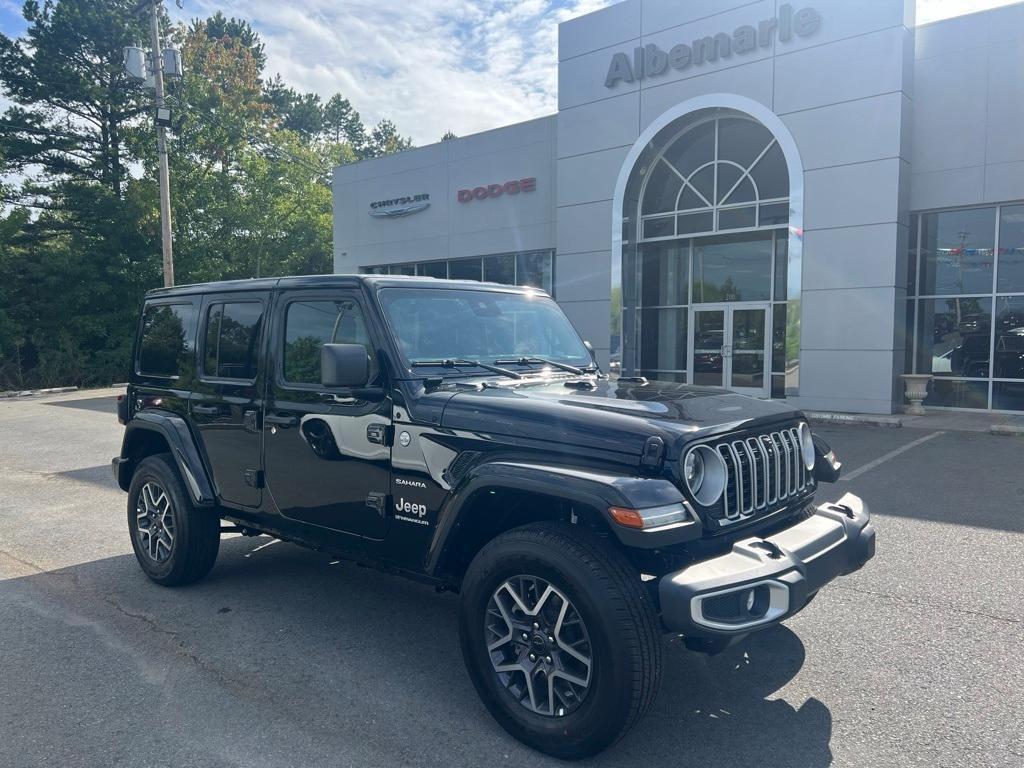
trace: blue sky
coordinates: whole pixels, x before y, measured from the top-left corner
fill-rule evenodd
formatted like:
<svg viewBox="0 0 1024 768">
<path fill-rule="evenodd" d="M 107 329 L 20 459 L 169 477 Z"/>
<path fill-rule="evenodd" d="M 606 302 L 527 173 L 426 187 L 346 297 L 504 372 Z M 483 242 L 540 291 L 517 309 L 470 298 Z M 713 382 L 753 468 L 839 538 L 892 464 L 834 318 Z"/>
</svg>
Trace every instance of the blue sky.
<svg viewBox="0 0 1024 768">
<path fill-rule="evenodd" d="M 184 11 L 167 2 L 172 17 L 182 20 L 219 11 L 248 20 L 261 33 L 268 52 L 268 73 L 279 72 L 293 87 L 314 91 L 326 98 L 339 91 L 349 98 L 369 124 L 387 116 L 419 144 L 435 141 L 448 129 L 462 135 L 553 113 L 557 108 L 557 23 L 608 5 L 610 0 L 304 0 L 300 3 L 277 0 L 184 0 Z M 918 24 L 1005 4 L 1011 0 L 917 0 Z M 11 36 L 24 31 L 20 0 L 0 0 L 0 30 Z"/>
</svg>

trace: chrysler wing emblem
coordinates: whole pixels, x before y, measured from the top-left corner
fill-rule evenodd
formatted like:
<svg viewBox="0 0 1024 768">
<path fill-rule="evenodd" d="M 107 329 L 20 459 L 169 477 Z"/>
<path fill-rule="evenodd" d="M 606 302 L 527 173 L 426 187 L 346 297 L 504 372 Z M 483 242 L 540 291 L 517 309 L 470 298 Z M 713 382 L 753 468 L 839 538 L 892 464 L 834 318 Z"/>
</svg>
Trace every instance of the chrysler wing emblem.
<svg viewBox="0 0 1024 768">
<path fill-rule="evenodd" d="M 429 195 L 424 193 L 417 195 L 372 202 L 369 211 L 370 215 L 379 218 L 392 218 L 403 217 L 424 210 L 430 206 Z"/>
</svg>

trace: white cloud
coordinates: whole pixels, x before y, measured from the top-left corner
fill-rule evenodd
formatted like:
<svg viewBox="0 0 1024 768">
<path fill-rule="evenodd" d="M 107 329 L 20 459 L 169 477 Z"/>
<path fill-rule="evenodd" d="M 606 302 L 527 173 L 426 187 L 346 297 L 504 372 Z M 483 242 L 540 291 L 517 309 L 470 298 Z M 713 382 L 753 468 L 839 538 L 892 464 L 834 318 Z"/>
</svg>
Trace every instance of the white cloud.
<svg viewBox="0 0 1024 768">
<path fill-rule="evenodd" d="M 350 100 L 368 125 L 388 117 L 419 144 L 437 141 L 447 129 L 463 135 L 552 113 L 557 109 L 557 22 L 606 6 L 610 0 L 406 0 L 310 0 L 301 7 L 278 0 L 200 0 L 188 3 L 179 16 L 206 16 L 218 11 L 247 20 L 261 33 L 268 54 L 267 74 L 280 73 L 290 86 L 319 93 L 324 99 L 339 91 Z"/>
<path fill-rule="evenodd" d="M 177 19 L 208 16 L 218 11 L 247 20 L 258 30 L 267 48 L 267 75 L 280 73 L 290 86 L 316 92 L 325 99 L 338 92 L 348 97 L 368 125 L 388 117 L 419 144 L 437 141 L 447 129 L 463 135 L 549 114 L 557 110 L 557 23 L 603 7 L 616 0 L 307 0 L 302 4 L 279 0 L 192 0 L 180 11 L 170 1 L 164 4 Z M 1015 0 L 917 0 L 918 24 L 1007 4 Z"/>
</svg>

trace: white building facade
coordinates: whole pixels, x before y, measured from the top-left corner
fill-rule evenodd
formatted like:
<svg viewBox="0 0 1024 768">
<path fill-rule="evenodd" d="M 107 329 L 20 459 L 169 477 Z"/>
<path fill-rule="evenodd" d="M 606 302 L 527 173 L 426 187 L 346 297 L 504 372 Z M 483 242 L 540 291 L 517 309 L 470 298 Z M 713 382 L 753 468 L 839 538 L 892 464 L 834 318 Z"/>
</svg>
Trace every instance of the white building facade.
<svg viewBox="0 0 1024 768">
<path fill-rule="evenodd" d="M 419 274 L 534 285 L 548 289 L 612 371 L 684 383 L 716 385 L 763 397 L 786 398 L 802 408 L 891 414 L 902 407 L 901 372 L 934 373 L 928 407 L 1024 410 L 1024 3 L 915 28 L 913 0 L 811 0 L 808 4 L 770 0 L 627 0 L 559 27 L 559 111 L 555 115 L 335 169 L 335 271 Z"/>
</svg>

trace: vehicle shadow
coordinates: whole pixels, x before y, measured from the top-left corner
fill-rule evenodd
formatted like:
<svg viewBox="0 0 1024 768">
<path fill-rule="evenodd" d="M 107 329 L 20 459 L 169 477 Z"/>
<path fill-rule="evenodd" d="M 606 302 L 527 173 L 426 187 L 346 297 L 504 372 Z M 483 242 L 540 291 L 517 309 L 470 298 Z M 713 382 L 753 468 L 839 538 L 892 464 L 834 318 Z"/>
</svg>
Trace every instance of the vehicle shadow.
<svg viewBox="0 0 1024 768">
<path fill-rule="evenodd" d="M 199 765 L 203 756 L 230 752 L 242 764 L 473 766 L 523 760 L 532 765 L 560 765 L 514 742 L 487 714 L 464 670 L 458 644 L 457 597 L 415 583 L 330 559 L 264 537 L 225 539 L 216 568 L 204 582 L 182 589 L 163 589 L 147 581 L 130 554 L 0 582 L 0 609 L 7 600 L 41 610 L 48 623 L 65 613 L 68 632 L 98 631 L 104 639 L 80 659 L 64 656 L 77 643 L 65 639 L 51 651 L 38 638 L 55 634 L 41 626 L 33 632 L 31 612 L 22 619 L 25 648 L 14 642 L 4 650 L 13 658 L 62 654 L 60 668 L 41 663 L 34 676 L 11 690 L 13 702 L 30 695 L 35 686 L 60 688 L 63 699 L 89 702 L 97 715 L 88 739 L 107 750 L 120 736 L 113 723 L 130 716 L 131 694 L 111 696 L 108 688 L 157 696 L 169 733 L 189 732 Z M 666 637 L 663 686 L 651 713 L 620 744 L 584 764 L 599 766 L 643 765 L 788 766 L 814 768 L 830 764 L 831 714 L 813 697 L 796 709 L 785 701 L 767 699 L 796 675 L 804 662 L 804 646 L 788 628 L 780 627 L 754 636 L 713 658 L 691 653 L 676 639 Z M 32 749 L 17 733 L 36 733 L 34 722 L 52 722 L 51 747 L 81 751 L 82 743 L 61 709 L 6 712 L 14 735 L 10 749 Z M 115 677 L 94 679 L 66 672 L 103 664 L 107 648 L 135 661 Z M 254 725 L 262 735 L 258 744 L 251 740 Z"/>
<path fill-rule="evenodd" d="M 622 742 L 593 763 L 605 765 L 637 764 L 670 765 L 685 757 L 686 764 L 728 767 L 816 768 L 831 765 L 832 714 L 824 703 L 812 696 L 796 708 L 785 700 L 768 698 L 780 690 L 800 671 L 805 659 L 805 648 L 797 635 L 783 625 L 750 636 L 713 657 L 688 651 L 678 638 L 666 637 L 663 648 L 665 661 L 661 691 L 647 718 Z"/>
</svg>

